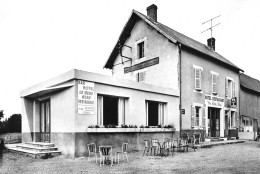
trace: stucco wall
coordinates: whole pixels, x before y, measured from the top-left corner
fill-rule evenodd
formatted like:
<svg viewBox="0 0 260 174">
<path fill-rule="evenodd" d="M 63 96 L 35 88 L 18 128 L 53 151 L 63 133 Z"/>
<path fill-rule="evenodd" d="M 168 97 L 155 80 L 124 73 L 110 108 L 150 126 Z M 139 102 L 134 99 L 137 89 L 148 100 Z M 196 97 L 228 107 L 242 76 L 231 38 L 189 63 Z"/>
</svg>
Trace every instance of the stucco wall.
<svg viewBox="0 0 260 174">
<path fill-rule="evenodd" d="M 243 115 L 252 117 L 258 119 L 260 119 L 260 95 L 254 92 L 252 92 L 241 87 L 240 94 L 240 102 L 241 100 L 240 107 L 240 115 Z"/>
<path fill-rule="evenodd" d="M 22 133 L 25 133 L 22 140 L 24 142 L 28 141 L 32 141 L 33 138 L 31 132 L 33 132 L 33 100 L 22 98 L 21 97 L 22 107 Z"/>
<path fill-rule="evenodd" d="M 227 101 L 225 95 L 225 81 L 226 77 L 232 78 L 236 83 L 236 91 L 237 103 L 239 103 L 239 79 L 238 70 L 237 72 L 228 67 L 222 63 L 222 64 L 213 60 L 213 58 L 204 56 L 205 55 L 200 55 L 193 51 L 182 49 L 182 60 L 181 64 L 182 68 L 181 70 L 182 76 L 182 108 L 185 109 L 185 113 L 182 117 L 183 129 L 191 129 L 191 107 L 193 103 L 198 103 L 205 104 L 205 94 L 212 95 L 212 82 L 211 71 L 215 72 L 219 74 L 217 81 L 217 96 L 225 99 L 225 106 Z M 195 91 L 194 88 L 194 70 L 193 65 L 195 65 L 203 68 L 202 75 L 202 88 L 201 92 Z M 239 105 L 237 105 L 236 111 L 239 112 Z M 206 117 L 207 119 L 207 114 Z"/>
<path fill-rule="evenodd" d="M 130 125 L 136 125 L 140 126 L 142 125 L 146 125 L 146 119 L 145 100 L 150 100 L 163 102 L 167 102 L 167 107 L 165 119 L 166 123 L 165 124 L 173 125 L 176 130 L 179 130 L 179 114 L 178 105 L 179 99 L 178 97 L 148 92 L 143 91 L 135 90 L 128 88 L 117 87 L 98 83 L 95 83 L 95 115 L 82 115 L 76 114 L 75 121 L 75 132 L 85 132 L 89 125 L 97 125 L 97 95 L 108 95 L 128 98 L 127 106 L 127 110 L 125 118 L 125 124 Z"/>
<path fill-rule="evenodd" d="M 145 83 L 157 85 L 169 88 L 178 89 L 178 51 L 176 45 L 171 43 L 164 37 L 142 20 L 136 22 L 135 26 L 133 28 L 130 36 L 124 44 L 133 48 L 131 49 L 123 46 L 122 55 L 133 58 L 132 65 L 134 65 L 144 61 L 157 57 L 159 57 L 159 64 L 148 67 L 137 71 L 131 72 L 124 74 L 124 67 L 131 67 L 131 61 L 124 63 L 124 65 L 120 64 L 122 61 L 121 56 L 117 57 L 114 63 L 113 72 L 113 76 L 130 80 L 137 81 L 137 73 L 142 71 L 146 71 L 146 76 Z M 145 37 L 145 58 L 137 59 L 137 47 L 135 43 Z M 124 62 L 125 61 L 129 60 L 124 58 Z"/>
</svg>

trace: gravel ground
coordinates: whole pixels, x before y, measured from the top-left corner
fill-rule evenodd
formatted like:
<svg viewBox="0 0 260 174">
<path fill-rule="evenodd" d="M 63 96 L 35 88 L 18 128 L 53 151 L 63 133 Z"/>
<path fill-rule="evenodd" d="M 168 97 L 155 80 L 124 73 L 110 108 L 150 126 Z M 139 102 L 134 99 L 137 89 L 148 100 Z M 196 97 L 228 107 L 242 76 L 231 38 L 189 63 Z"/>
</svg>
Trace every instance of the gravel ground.
<svg viewBox="0 0 260 174">
<path fill-rule="evenodd" d="M 148 174 L 157 173 L 260 173 L 260 142 L 250 141 L 246 141 L 245 143 L 217 146 L 210 148 L 200 149 L 195 152 L 191 150 L 187 153 L 175 153 L 173 157 L 171 155 L 166 157 L 152 156 L 142 156 L 142 152 L 134 152 L 128 154 L 129 160 L 128 162 L 124 161 L 111 167 L 107 165 L 101 167 L 94 161 L 94 157 L 89 161 L 85 158 L 69 159 L 62 155 L 46 159 L 36 159 L 22 155 L 4 151 L 2 162 L 0 169 L 0 173 L 14 174 L 25 173 L 29 173 L 33 174 L 40 173 L 68 173 L 72 174 L 77 173 L 150 173 Z"/>
</svg>

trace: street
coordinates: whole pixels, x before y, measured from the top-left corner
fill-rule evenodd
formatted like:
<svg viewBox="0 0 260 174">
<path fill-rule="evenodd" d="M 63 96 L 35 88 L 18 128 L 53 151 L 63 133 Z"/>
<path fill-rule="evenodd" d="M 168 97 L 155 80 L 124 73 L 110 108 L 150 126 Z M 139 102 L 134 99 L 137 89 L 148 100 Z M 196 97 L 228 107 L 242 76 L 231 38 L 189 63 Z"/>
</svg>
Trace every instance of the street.
<svg viewBox="0 0 260 174">
<path fill-rule="evenodd" d="M 260 142 L 252 141 L 246 141 L 245 143 L 217 146 L 209 148 L 204 148 L 194 151 L 190 148 L 188 153 L 184 153 L 178 152 L 173 155 L 173 157 L 170 155 L 166 157 L 152 156 L 143 156 L 141 151 L 139 152 L 132 152 L 128 154 L 129 161 L 127 162 L 121 160 L 119 164 L 115 163 L 113 167 L 109 165 L 105 165 L 100 168 L 98 162 L 96 164 L 93 156 L 89 162 L 85 157 L 81 158 L 71 159 L 67 158 L 63 155 L 47 159 L 35 159 L 14 153 L 6 152 L 3 155 L 3 164 L 0 173 L 29 173 L 33 174 L 38 173 L 150 173 L 224 173 L 259 173 L 260 169 Z"/>
</svg>

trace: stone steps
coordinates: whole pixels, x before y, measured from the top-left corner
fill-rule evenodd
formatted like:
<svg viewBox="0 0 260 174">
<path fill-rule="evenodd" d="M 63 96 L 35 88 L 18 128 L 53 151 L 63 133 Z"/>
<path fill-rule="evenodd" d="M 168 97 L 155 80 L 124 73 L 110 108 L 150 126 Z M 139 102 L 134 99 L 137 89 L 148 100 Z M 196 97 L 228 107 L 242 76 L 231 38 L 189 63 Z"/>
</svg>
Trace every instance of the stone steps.
<svg viewBox="0 0 260 174">
<path fill-rule="evenodd" d="M 27 142 L 23 144 L 16 145 L 16 147 L 7 148 L 11 151 L 13 151 L 26 154 L 27 155 L 35 157 L 33 158 L 40 157 L 50 157 L 52 155 L 60 155 L 61 153 L 58 149 L 53 143 L 49 143 L 35 142 Z"/>
</svg>

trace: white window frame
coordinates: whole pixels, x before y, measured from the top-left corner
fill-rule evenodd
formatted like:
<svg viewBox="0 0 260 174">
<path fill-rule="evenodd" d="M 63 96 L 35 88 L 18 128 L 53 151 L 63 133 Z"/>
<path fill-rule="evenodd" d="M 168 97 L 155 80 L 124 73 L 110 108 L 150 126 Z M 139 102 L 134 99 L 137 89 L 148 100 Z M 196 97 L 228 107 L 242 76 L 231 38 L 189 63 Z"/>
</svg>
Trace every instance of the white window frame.
<svg viewBox="0 0 260 174">
<path fill-rule="evenodd" d="M 142 60 L 146 59 L 146 50 L 147 46 L 146 48 L 147 42 L 147 37 L 145 37 L 135 42 L 136 56 L 135 54 L 136 58 L 136 61 L 139 62 L 138 60 Z M 142 42 L 144 42 L 144 57 L 139 58 L 139 55 L 138 44 Z"/>
<path fill-rule="evenodd" d="M 191 113 L 191 128 L 195 129 L 204 128 L 206 127 L 206 119 L 205 108 L 203 104 L 198 103 L 194 103 L 192 106 Z M 199 125 L 196 125 L 196 107 L 200 108 L 199 111 Z M 192 117 L 194 117 L 194 123 L 192 123 Z"/>
<path fill-rule="evenodd" d="M 161 102 L 150 100 L 145 100 L 146 116 L 146 126 L 149 126 L 148 123 L 149 118 L 147 117 L 149 116 L 148 109 L 149 105 L 147 104 L 150 102 L 154 102 L 158 103 L 158 125 L 162 125 L 163 126 L 167 124 L 166 117 L 167 119 L 167 111 L 166 113 L 167 107 L 167 102 Z"/>
<path fill-rule="evenodd" d="M 233 80 L 233 78 L 227 77 L 226 76 L 225 88 L 228 88 L 224 91 L 228 93 L 226 94 L 225 94 L 228 99 L 230 99 L 236 97 L 236 81 Z M 229 80 L 231 84 L 230 86 L 231 86 L 229 90 L 229 85 L 228 86 L 229 82 Z M 229 94 L 230 92 L 230 96 Z"/>
<path fill-rule="evenodd" d="M 218 92 L 217 82 L 217 78 L 218 80 L 219 73 L 213 72 L 214 71 L 210 71 L 211 75 L 211 83 L 212 81 L 211 85 L 212 87 L 211 88 L 212 94 L 213 94 L 217 95 L 218 94 L 217 90 Z M 214 84 L 215 86 L 216 91 L 214 91 Z M 214 80 L 214 76 L 215 78 L 215 83 Z"/>
<path fill-rule="evenodd" d="M 124 97 L 112 96 L 109 97 L 113 97 L 118 98 L 118 122 L 117 126 L 125 125 L 125 121 L 127 106 L 127 102 L 128 98 Z M 106 95 L 98 94 L 97 97 L 97 125 L 102 126 L 104 126 L 103 121 L 103 107 L 104 103 L 103 102 L 103 97 Z"/>
<path fill-rule="evenodd" d="M 194 73 L 194 89 L 197 91 L 202 91 L 202 76 L 203 68 L 199 66 L 195 65 L 193 65 Z M 199 77 L 197 77 L 197 73 L 199 73 Z M 198 85 L 199 87 L 196 86 Z M 200 84 L 197 84 L 198 83 Z"/>
</svg>

